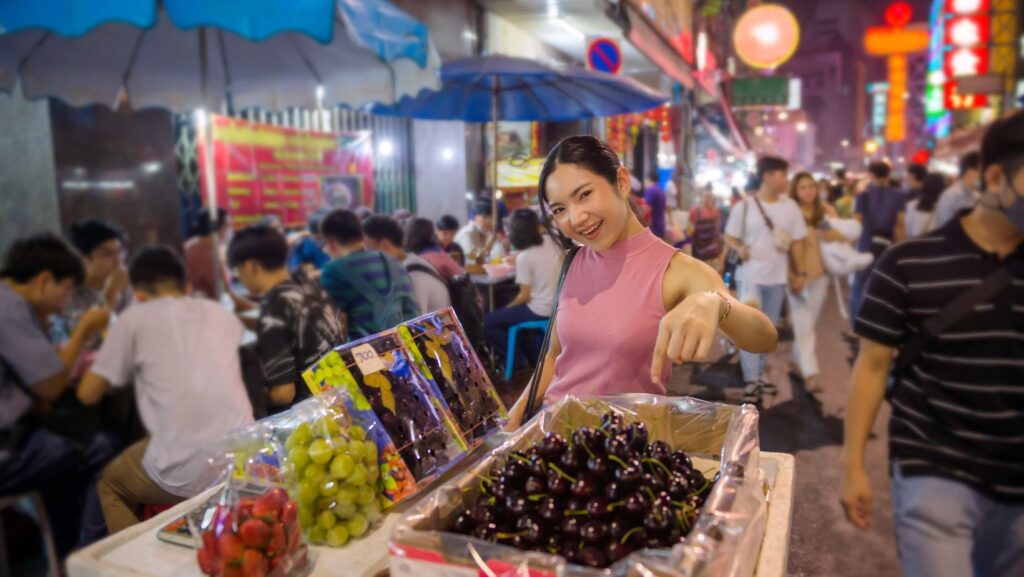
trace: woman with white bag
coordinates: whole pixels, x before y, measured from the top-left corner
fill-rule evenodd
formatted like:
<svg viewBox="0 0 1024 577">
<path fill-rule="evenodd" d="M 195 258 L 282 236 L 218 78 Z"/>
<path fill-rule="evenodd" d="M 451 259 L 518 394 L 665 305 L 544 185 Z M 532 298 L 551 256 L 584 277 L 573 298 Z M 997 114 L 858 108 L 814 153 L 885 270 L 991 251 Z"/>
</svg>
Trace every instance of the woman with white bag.
<svg viewBox="0 0 1024 577">
<path fill-rule="evenodd" d="M 789 269 L 789 290 L 787 294 L 794 332 L 794 345 L 792 350 L 793 372 L 803 379 L 807 392 L 817 392 L 821 390 L 818 381 L 818 365 L 816 357 L 816 325 L 829 287 L 829 278 L 823 262 L 821 243 L 848 242 L 847 238 L 840 231 L 833 229 L 828 219 L 837 219 L 838 215 L 833 207 L 821 200 L 815 180 L 808 172 L 800 172 L 793 177 L 790 188 L 790 197 L 797 203 L 806 222 L 807 234 L 806 249 L 799 258 L 794 253 L 792 265 Z M 797 271 L 801 271 L 804 276 L 802 285 L 795 277 Z"/>
</svg>

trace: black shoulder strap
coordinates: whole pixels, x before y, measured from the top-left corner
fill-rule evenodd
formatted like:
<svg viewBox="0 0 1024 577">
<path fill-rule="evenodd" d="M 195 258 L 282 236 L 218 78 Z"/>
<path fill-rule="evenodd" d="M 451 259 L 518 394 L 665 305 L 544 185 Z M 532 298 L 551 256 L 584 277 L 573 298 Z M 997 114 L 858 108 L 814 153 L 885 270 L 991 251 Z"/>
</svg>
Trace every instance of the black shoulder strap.
<svg viewBox="0 0 1024 577">
<path fill-rule="evenodd" d="M 758 208 L 768 227 L 770 231 L 774 231 L 773 222 L 767 214 L 760 200 L 755 192 L 752 196 Z"/>
<path fill-rule="evenodd" d="M 528 396 L 522 419 L 524 423 L 532 417 L 537 408 L 537 393 L 539 386 L 539 382 L 550 344 L 551 335 L 555 328 L 555 322 L 561 291 L 567 274 L 574 259 L 581 247 L 574 245 L 566 254 L 559 276 L 554 297 L 554 304 L 545 334 L 537 364 L 535 368 L 528 387 Z"/>
<path fill-rule="evenodd" d="M 917 332 L 899 354 L 898 367 L 900 374 L 904 374 L 921 353 L 925 345 L 951 326 L 964 318 L 972 312 L 976 306 L 991 299 L 1011 285 L 1014 274 L 1021 271 L 1023 267 L 1018 262 L 1000 268 L 986 277 L 980 283 L 965 291 L 948 303 L 937 313 L 924 321 Z"/>
</svg>

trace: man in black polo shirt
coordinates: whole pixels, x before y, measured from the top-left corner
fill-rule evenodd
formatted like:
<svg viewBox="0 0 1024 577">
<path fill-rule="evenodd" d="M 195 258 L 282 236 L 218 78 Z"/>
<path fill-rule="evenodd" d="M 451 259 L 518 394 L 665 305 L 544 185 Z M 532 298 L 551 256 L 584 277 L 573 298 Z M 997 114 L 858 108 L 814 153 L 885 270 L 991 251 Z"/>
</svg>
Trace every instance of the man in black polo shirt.
<svg viewBox="0 0 1024 577">
<path fill-rule="evenodd" d="M 893 412 L 889 426 L 894 518 L 901 561 L 905 576 L 1024 576 L 1024 272 L 1024 111 L 991 125 L 982 144 L 984 195 L 976 208 L 931 234 L 899 244 L 884 254 L 871 275 L 855 327 L 863 341 L 853 375 L 845 425 L 844 476 L 841 500 L 849 521 L 863 529 L 871 524 L 871 490 L 864 463 L 864 448 L 899 352 L 899 370 L 893 371 L 889 394 Z M 1002 266 L 1013 272 L 1004 289 L 974 305 L 972 311 L 938 332 L 937 338 L 915 341 L 923 323 L 984 279 L 987 284 Z M 908 353 L 911 343 L 922 345 L 917 355 Z"/>
</svg>

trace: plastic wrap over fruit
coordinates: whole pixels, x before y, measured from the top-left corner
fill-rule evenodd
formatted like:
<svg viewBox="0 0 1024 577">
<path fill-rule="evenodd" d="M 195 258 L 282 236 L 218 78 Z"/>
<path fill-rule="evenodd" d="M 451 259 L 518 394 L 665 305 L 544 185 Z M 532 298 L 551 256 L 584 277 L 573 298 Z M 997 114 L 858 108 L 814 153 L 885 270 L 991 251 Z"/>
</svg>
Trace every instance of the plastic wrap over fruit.
<svg viewBox="0 0 1024 577">
<path fill-rule="evenodd" d="M 406 345 L 413 351 L 414 357 L 424 374 L 435 382 L 448 407 L 466 440 L 472 446 L 478 446 L 488 434 L 501 428 L 507 421 L 507 412 L 485 369 L 467 337 L 452 308 L 446 308 L 417 318 L 397 328 Z"/>
<path fill-rule="evenodd" d="M 315 395 L 323 390 L 338 388 L 348 391 L 355 407 L 376 416 L 418 486 L 424 486 L 448 469 L 466 454 L 468 446 L 434 382 L 423 375 L 411 351 L 406 347 L 397 331 L 391 330 L 342 346 L 328 354 L 302 375 Z"/>
<path fill-rule="evenodd" d="M 390 565 L 392 577 L 492 574 L 504 577 L 607 576 L 710 576 L 751 577 L 766 529 L 767 505 L 759 462 L 758 415 L 754 407 L 719 404 L 695 399 L 640 395 L 593 398 L 569 398 L 547 407 L 514 434 L 503 435 L 497 448 L 464 473 L 432 493 L 400 520 L 392 534 Z M 616 435 L 606 435 L 608 421 L 615 421 Z M 522 477 L 535 485 L 520 491 Z M 623 484 L 631 489 L 620 495 L 614 494 Z M 541 479 L 538 461 L 549 471 Z M 630 516 L 633 505 L 641 516 Z M 657 483 L 678 478 L 659 488 Z M 551 508 L 549 500 L 564 504 Z M 570 477 L 568 490 L 561 480 Z"/>
<path fill-rule="evenodd" d="M 232 434 L 224 443 L 229 447 L 222 459 L 226 477 L 235 482 L 274 482 L 283 485 L 296 504 L 299 525 L 310 543 L 340 547 L 368 533 L 393 503 L 415 492 L 416 487 L 410 473 L 374 413 L 353 400 L 346 389 L 338 388 L 301 402 L 287 411 L 262 420 Z"/>
<path fill-rule="evenodd" d="M 202 573 L 215 577 L 243 576 L 248 577 L 293 577 L 304 574 L 312 564 L 308 548 L 304 543 L 298 517 L 298 506 L 281 486 L 250 483 L 230 477 L 205 505 L 187 515 L 191 533 L 195 536 L 197 562 Z"/>
</svg>

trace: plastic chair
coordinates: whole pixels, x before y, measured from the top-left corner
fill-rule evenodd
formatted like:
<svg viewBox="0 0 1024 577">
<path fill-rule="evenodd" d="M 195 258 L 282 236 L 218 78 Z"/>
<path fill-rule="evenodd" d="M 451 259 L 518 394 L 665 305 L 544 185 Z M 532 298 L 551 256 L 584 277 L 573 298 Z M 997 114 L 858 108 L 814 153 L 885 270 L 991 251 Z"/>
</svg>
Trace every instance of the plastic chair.
<svg viewBox="0 0 1024 577">
<path fill-rule="evenodd" d="M 517 347 L 518 334 L 520 330 L 537 330 L 546 331 L 548 326 L 549 320 L 544 320 L 528 321 L 514 325 L 509 328 L 508 341 L 508 345 L 504 377 L 507 382 L 511 379 L 515 362 L 515 354 Z"/>
<path fill-rule="evenodd" d="M 49 577 L 60 577 L 61 571 L 56 549 L 53 539 L 52 533 L 44 502 L 40 493 L 34 492 L 18 495 L 0 497 L 0 511 L 18 505 L 20 501 L 27 500 L 31 505 L 31 509 L 41 533 L 46 552 Z M 0 523 L 0 570 L 6 576 L 10 570 L 7 557 L 6 546 L 4 539 L 2 523 Z"/>
</svg>

